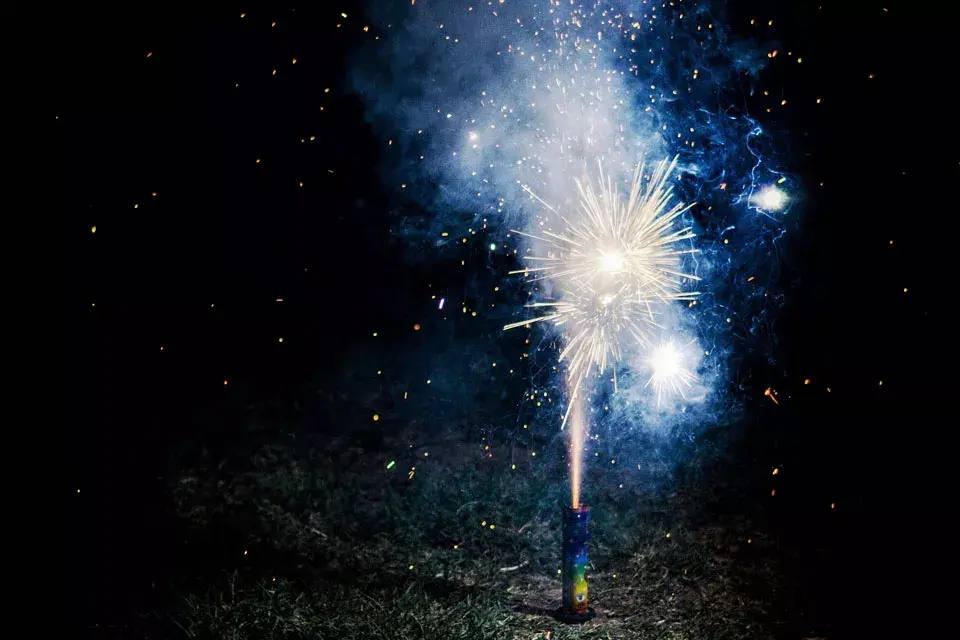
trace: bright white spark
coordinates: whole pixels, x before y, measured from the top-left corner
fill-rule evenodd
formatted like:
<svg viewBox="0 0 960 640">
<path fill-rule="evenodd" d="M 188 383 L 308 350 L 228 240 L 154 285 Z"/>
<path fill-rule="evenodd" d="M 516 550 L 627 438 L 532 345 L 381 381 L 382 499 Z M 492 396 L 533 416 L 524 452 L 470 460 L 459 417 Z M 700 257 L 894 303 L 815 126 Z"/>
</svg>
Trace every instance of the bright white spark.
<svg viewBox="0 0 960 640">
<path fill-rule="evenodd" d="M 595 288 L 615 275 L 618 281 L 630 284 L 644 298 L 655 298 L 663 302 L 674 300 L 692 300 L 699 292 L 683 292 L 683 286 L 689 281 L 698 281 L 698 277 L 681 271 L 681 255 L 697 251 L 677 248 L 678 243 L 696 237 L 689 227 L 674 229 L 675 220 L 694 205 L 671 204 L 673 188 L 666 183 L 678 161 L 675 157 L 671 163 L 666 160 L 657 163 L 649 180 L 644 184 L 642 163 L 636 168 L 628 200 L 624 202 L 612 181 L 600 171 L 599 192 L 589 183 L 576 182 L 580 198 L 579 209 L 574 216 L 564 215 L 530 192 L 554 214 L 563 227 L 558 231 L 546 230 L 537 235 L 515 231 L 519 234 L 546 243 L 549 255 L 523 257 L 530 265 L 512 273 L 535 274 L 534 279 L 552 279 L 558 282 Z"/>
<path fill-rule="evenodd" d="M 769 185 L 751 198 L 753 204 L 766 211 L 778 211 L 784 208 L 787 201 L 787 197 L 785 193 L 777 187 L 773 185 Z"/>
<path fill-rule="evenodd" d="M 653 350 L 647 362 L 651 375 L 646 386 L 653 386 L 657 394 L 658 407 L 664 395 L 680 396 L 686 399 L 685 390 L 691 387 L 695 377 L 686 367 L 684 361 L 684 355 L 671 340 Z"/>
<path fill-rule="evenodd" d="M 617 273 L 623 270 L 625 259 L 622 253 L 616 251 L 608 253 L 602 255 L 600 263 L 601 270 L 608 273 Z"/>
<path fill-rule="evenodd" d="M 682 256 L 695 250 L 678 248 L 677 244 L 696 236 L 689 227 L 674 229 L 676 218 L 691 208 L 681 203 L 671 204 L 672 190 L 667 181 L 678 160 L 658 162 L 646 183 L 642 164 L 636 168 L 628 199 L 624 202 L 609 176 L 605 179 L 601 169 L 598 192 L 591 183 L 576 183 L 580 196 L 579 210 L 572 216 L 564 215 L 530 192 L 556 215 L 562 226 L 559 231 L 545 230 L 538 235 L 516 232 L 546 244 L 547 255 L 524 256 L 531 266 L 513 273 L 533 274 L 533 280 L 551 279 L 562 294 L 557 302 L 539 302 L 527 306 L 547 310 L 544 315 L 505 326 L 508 330 L 542 321 L 550 321 L 564 329 L 565 343 L 560 359 L 568 361 L 567 373 L 572 390 L 564 425 L 582 384 L 595 364 L 599 373 L 612 364 L 616 387 L 616 362 L 623 360 L 624 347 L 633 344 L 651 349 L 651 329 L 657 326 L 655 308 L 673 300 L 694 300 L 699 292 L 683 291 L 685 283 L 700 279 L 682 271 Z"/>
</svg>

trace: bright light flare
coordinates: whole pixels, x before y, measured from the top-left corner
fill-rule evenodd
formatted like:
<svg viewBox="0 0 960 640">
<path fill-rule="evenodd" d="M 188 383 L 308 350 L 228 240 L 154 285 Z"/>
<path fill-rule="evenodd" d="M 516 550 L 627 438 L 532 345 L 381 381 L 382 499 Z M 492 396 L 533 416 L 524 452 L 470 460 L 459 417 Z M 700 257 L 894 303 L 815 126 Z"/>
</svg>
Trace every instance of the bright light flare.
<svg viewBox="0 0 960 640">
<path fill-rule="evenodd" d="M 650 377 L 646 386 L 652 386 L 656 390 L 658 407 L 666 396 L 678 396 L 686 399 L 685 391 L 691 388 L 695 376 L 688 370 L 684 354 L 673 341 L 667 341 L 653 350 L 647 360 L 647 365 L 650 371 Z"/>
<path fill-rule="evenodd" d="M 602 254 L 600 261 L 600 269 L 607 273 L 617 273 L 623 270 L 625 262 L 625 258 L 621 252 L 610 252 Z"/>
<path fill-rule="evenodd" d="M 760 192 L 752 196 L 750 200 L 752 204 L 763 210 L 772 212 L 782 210 L 786 205 L 788 199 L 785 193 L 774 185 L 769 185 L 763 188 Z"/>
</svg>

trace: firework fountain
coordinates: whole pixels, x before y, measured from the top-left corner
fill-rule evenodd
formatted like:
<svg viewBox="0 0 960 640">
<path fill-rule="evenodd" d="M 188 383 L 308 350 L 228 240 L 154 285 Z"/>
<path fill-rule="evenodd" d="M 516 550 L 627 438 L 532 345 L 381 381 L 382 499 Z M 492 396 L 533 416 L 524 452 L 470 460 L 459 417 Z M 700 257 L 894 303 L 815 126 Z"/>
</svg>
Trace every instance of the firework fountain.
<svg viewBox="0 0 960 640">
<path fill-rule="evenodd" d="M 700 279 L 682 271 L 682 257 L 696 250 L 680 247 L 694 236 L 689 227 L 678 227 L 676 220 L 692 206 L 674 202 L 668 181 L 678 160 L 659 162 L 648 176 L 642 163 L 636 167 L 627 200 L 622 198 L 616 185 L 600 171 L 599 190 L 578 182 L 579 209 L 568 215 L 533 195 L 556 219 L 556 230 L 536 235 L 517 231 L 548 247 L 545 255 L 525 255 L 528 266 L 516 273 L 552 281 L 562 297 L 555 302 L 534 302 L 528 307 L 550 311 L 529 321 L 507 324 L 504 329 L 517 328 L 536 321 L 550 321 L 561 328 L 566 342 L 559 359 L 567 362 L 567 409 L 562 420 L 564 428 L 572 415 L 568 444 L 570 471 L 571 500 L 563 519 L 563 603 L 559 615 L 573 623 L 591 618 L 585 573 L 588 560 L 586 545 L 589 538 L 589 508 L 581 503 L 583 452 L 588 429 L 583 409 L 583 399 L 596 375 L 611 367 L 616 385 L 616 365 L 625 355 L 639 349 L 651 352 L 647 359 L 650 371 L 648 385 L 653 385 L 660 399 L 664 393 L 680 393 L 692 376 L 682 363 L 682 354 L 670 341 L 654 348 L 653 334 L 666 328 L 657 320 L 662 314 L 660 307 L 679 300 L 694 301 L 699 292 L 685 290 L 686 284 Z"/>
<path fill-rule="evenodd" d="M 532 299 L 525 318 L 505 325 L 506 330 L 549 324 L 558 331 L 565 407 L 559 421 L 567 440 L 571 495 L 564 511 L 563 618 L 581 622 L 589 612 L 586 575 L 590 512 L 583 498 L 584 447 L 597 420 L 593 401 L 609 388 L 624 400 L 609 403 L 618 438 L 640 422 L 655 428 L 679 421 L 708 423 L 722 411 L 727 361 L 735 340 L 744 340 L 776 305 L 775 274 L 739 279 L 774 254 L 791 198 L 780 187 L 787 179 L 767 161 L 772 148 L 765 131 L 725 96 L 725 89 L 750 92 L 767 59 L 765 44 L 732 40 L 722 22 L 722 2 L 631 0 L 496 0 L 478 3 L 420 0 L 404 3 L 371 1 L 370 6 L 377 29 L 376 46 L 359 62 L 354 85 L 367 101 L 369 121 L 385 140 L 383 180 L 418 213 L 401 219 L 396 229 L 416 257 L 483 247 L 486 259 L 520 259 Z M 696 411 L 670 411 L 680 402 L 696 402 Z M 698 200 L 697 210 L 680 201 Z"/>
</svg>

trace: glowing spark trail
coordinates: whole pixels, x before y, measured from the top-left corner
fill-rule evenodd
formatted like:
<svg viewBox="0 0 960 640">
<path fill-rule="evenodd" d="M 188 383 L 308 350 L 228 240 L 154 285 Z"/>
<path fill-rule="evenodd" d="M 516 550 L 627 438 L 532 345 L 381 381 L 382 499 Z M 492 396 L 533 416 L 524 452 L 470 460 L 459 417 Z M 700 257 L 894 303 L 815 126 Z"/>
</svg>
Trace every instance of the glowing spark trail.
<svg viewBox="0 0 960 640">
<path fill-rule="evenodd" d="M 750 202 L 761 209 L 772 212 L 782 210 L 786 204 L 787 200 L 786 194 L 773 184 L 764 188 L 750 199 Z"/>
<path fill-rule="evenodd" d="M 568 411 L 564 418 L 564 425 L 583 381 L 595 364 L 600 372 L 606 370 L 608 363 L 615 363 L 623 358 L 625 340 L 631 339 L 640 346 L 651 346 L 651 329 L 657 326 L 651 302 L 640 298 L 629 285 L 623 284 L 618 289 L 601 294 L 594 289 L 583 287 L 563 292 L 561 300 L 554 302 L 537 302 L 526 306 L 537 309 L 549 309 L 548 313 L 539 317 L 506 325 L 505 330 L 526 326 L 534 322 L 549 321 L 564 329 L 566 344 L 560 354 L 559 361 L 568 360 L 567 368 L 571 394 Z"/>
<path fill-rule="evenodd" d="M 574 411 L 569 446 L 570 453 L 571 493 L 571 506 L 576 509 L 580 507 L 580 493 L 583 462 L 582 462 L 586 429 L 583 412 L 578 403 L 578 409 Z"/>
</svg>

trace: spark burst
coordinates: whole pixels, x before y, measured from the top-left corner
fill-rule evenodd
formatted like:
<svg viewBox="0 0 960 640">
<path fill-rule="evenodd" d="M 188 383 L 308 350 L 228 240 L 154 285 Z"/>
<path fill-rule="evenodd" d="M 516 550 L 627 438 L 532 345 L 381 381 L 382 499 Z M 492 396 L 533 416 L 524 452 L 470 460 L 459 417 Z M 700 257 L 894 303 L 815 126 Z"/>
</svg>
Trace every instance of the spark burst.
<svg viewBox="0 0 960 640">
<path fill-rule="evenodd" d="M 685 366 L 683 354 L 673 341 L 668 341 L 653 350 L 647 361 L 651 374 L 646 386 L 651 386 L 656 390 L 658 407 L 663 397 L 667 393 L 686 399 L 685 390 L 691 388 L 695 377 Z"/>
<path fill-rule="evenodd" d="M 681 203 L 670 206 L 673 188 L 665 183 L 677 165 L 676 156 L 672 161 L 664 160 L 658 163 L 644 190 L 643 185 L 644 164 L 638 164 L 633 177 L 629 199 L 624 204 L 609 175 L 605 178 L 601 167 L 599 177 L 599 193 L 589 181 L 585 187 L 578 179 L 576 183 L 580 198 L 580 217 L 573 222 L 531 191 L 527 191 L 557 217 L 565 227 L 562 233 L 546 231 L 540 236 L 520 231 L 516 233 L 545 243 L 552 251 L 545 256 L 524 256 L 524 260 L 543 266 L 529 266 L 511 273 L 538 274 L 533 281 L 548 278 L 594 288 L 612 280 L 627 282 L 636 289 L 639 297 L 653 297 L 662 302 L 673 300 L 692 300 L 699 292 L 682 292 L 685 281 L 698 281 L 699 277 L 681 272 L 681 255 L 697 251 L 675 249 L 677 243 L 695 237 L 690 227 L 673 230 L 674 220 L 694 206 Z"/>
<path fill-rule="evenodd" d="M 683 290 L 684 284 L 700 278 L 682 271 L 682 256 L 697 250 L 678 248 L 678 243 L 696 237 L 689 227 L 675 228 L 676 219 L 693 206 L 672 202 L 673 188 L 666 183 L 678 163 L 676 158 L 657 163 L 649 180 L 644 186 L 644 165 L 639 163 L 634 174 L 628 199 L 623 201 L 611 178 L 599 170 L 599 192 L 589 183 L 576 182 L 580 206 L 575 219 L 563 214 L 530 191 L 563 225 L 560 233 L 547 230 L 538 235 L 517 231 L 521 235 L 544 243 L 546 255 L 528 255 L 523 258 L 533 265 L 511 273 L 534 274 L 532 281 L 548 279 L 556 283 L 561 296 L 556 302 L 534 302 L 527 307 L 548 310 L 545 314 L 532 319 L 505 325 L 506 330 L 547 320 L 563 328 L 567 340 L 559 359 L 568 361 L 567 374 L 570 397 L 563 423 L 564 427 L 582 385 L 595 365 L 600 373 L 612 364 L 616 387 L 616 362 L 622 360 L 625 346 L 632 343 L 651 349 L 653 328 L 658 328 L 656 307 L 677 300 L 693 301 L 700 292 Z"/>
<path fill-rule="evenodd" d="M 559 361 L 568 360 L 568 377 L 571 383 L 571 403 L 578 393 L 581 385 L 595 363 L 601 373 L 610 364 L 622 359 L 626 340 L 632 340 L 641 345 L 650 346 L 651 329 L 658 326 L 649 300 L 641 299 L 624 283 L 617 291 L 601 293 L 594 289 L 585 287 L 575 288 L 562 292 L 561 300 L 554 302 L 537 302 L 526 306 L 537 309 L 549 309 L 548 313 L 536 318 L 506 325 L 505 330 L 528 325 L 533 322 L 550 321 L 563 329 L 566 336 L 566 343 L 560 354 Z M 614 366 L 614 382 L 616 386 L 616 371 Z"/>
</svg>

